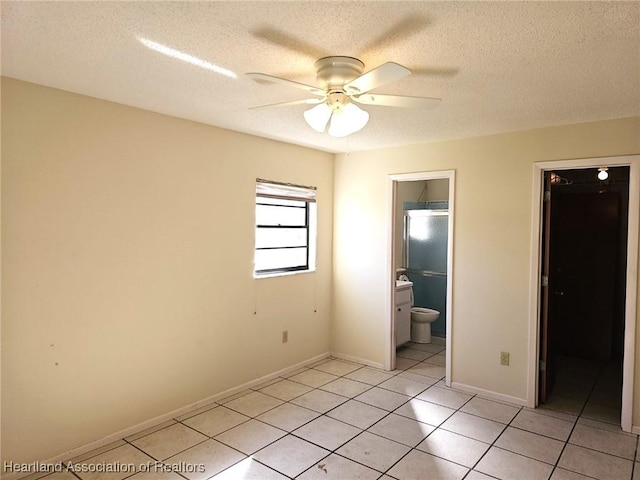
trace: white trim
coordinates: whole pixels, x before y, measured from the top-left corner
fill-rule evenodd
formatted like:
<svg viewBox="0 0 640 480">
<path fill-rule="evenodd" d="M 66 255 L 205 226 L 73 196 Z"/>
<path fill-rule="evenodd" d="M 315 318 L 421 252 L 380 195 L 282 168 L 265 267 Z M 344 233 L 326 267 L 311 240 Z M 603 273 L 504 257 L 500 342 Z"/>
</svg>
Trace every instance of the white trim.
<svg viewBox="0 0 640 480">
<path fill-rule="evenodd" d="M 339 359 L 360 364 L 383 370 L 385 369 L 385 365 L 377 362 L 375 362 L 357 357 L 340 353 L 335 352 L 331 352 L 331 356 Z"/>
<path fill-rule="evenodd" d="M 577 159 L 571 160 L 538 162 L 533 165 L 532 211 L 530 281 L 529 347 L 527 405 L 534 408 L 537 404 L 539 344 L 539 281 L 541 273 L 541 228 L 542 194 L 543 187 L 542 178 L 544 171 L 583 168 L 596 168 L 600 166 L 630 166 L 628 224 L 627 249 L 627 270 L 625 316 L 625 335 L 623 372 L 621 428 L 628 433 L 633 429 L 632 423 L 633 407 L 636 327 L 637 309 L 639 228 L 640 208 L 640 155 L 623 156 Z"/>
<path fill-rule="evenodd" d="M 387 228 L 388 236 L 387 267 L 387 292 L 385 296 L 387 304 L 386 310 L 390 315 L 385 330 L 385 369 L 390 370 L 395 368 L 395 350 L 393 317 L 395 297 L 395 279 L 396 273 L 393 268 L 395 255 L 395 222 L 397 182 L 445 179 L 449 180 L 449 187 L 448 208 L 449 212 L 448 229 L 447 290 L 446 304 L 447 308 L 446 317 L 446 370 L 445 382 L 447 386 L 451 386 L 452 346 L 453 290 L 453 273 L 455 206 L 455 170 L 444 170 L 440 171 L 422 172 L 388 175 L 388 197 Z"/>
<path fill-rule="evenodd" d="M 452 382 L 451 388 L 469 393 L 475 394 L 485 398 L 513 405 L 522 406 L 527 406 L 528 404 L 527 399 L 499 393 L 463 384 L 456 382 Z"/>
<path fill-rule="evenodd" d="M 397 192 L 397 182 L 390 176 L 388 182 L 387 191 L 387 220 L 391 224 L 387 224 L 388 242 L 386 265 L 387 279 L 385 285 L 384 298 L 388 321 L 386 323 L 384 333 L 384 369 L 388 371 L 392 371 L 396 369 L 395 342 L 395 327 L 393 319 L 395 314 L 395 294 L 396 296 L 395 282 L 396 274 L 394 270 L 395 256 L 395 211 Z"/>
<path fill-rule="evenodd" d="M 293 371 L 331 356 L 329 351 L 312 358 L 232 388 L 180 408 L 111 434 L 101 439 L 63 453 L 44 461 L 38 462 L 42 465 L 54 464 L 70 460 L 92 451 L 113 443 L 124 438 L 129 437 L 160 424 L 199 409 L 216 401 L 230 396 Z M 2 475 L 2 480 L 12 480 L 24 477 L 24 473 L 16 472 Z"/>
</svg>

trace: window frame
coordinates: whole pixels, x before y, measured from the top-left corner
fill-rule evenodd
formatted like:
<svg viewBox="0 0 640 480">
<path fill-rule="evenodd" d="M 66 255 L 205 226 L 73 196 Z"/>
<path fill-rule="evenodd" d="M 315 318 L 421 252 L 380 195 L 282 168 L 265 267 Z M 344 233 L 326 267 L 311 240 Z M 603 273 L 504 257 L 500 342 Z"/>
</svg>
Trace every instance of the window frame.
<svg viewBox="0 0 640 480">
<path fill-rule="evenodd" d="M 256 216 L 254 224 L 254 277 L 258 278 L 315 271 L 316 239 L 317 218 L 316 211 L 316 187 L 309 187 L 260 179 L 256 179 L 256 185 L 255 208 Z M 255 259 L 258 251 L 273 250 L 285 250 L 294 248 L 306 250 L 304 264 L 292 266 L 281 266 L 270 268 L 257 269 Z M 280 208 L 289 208 L 304 209 L 304 224 L 298 225 L 280 224 L 276 225 L 258 224 L 257 211 L 259 205 L 274 206 Z M 259 229 L 279 229 L 305 229 L 305 245 L 257 247 Z M 286 205 L 287 201 L 302 202 L 302 205 Z M 261 198 L 269 198 L 270 202 L 260 203 Z M 276 202 L 282 200 L 281 205 Z"/>
</svg>

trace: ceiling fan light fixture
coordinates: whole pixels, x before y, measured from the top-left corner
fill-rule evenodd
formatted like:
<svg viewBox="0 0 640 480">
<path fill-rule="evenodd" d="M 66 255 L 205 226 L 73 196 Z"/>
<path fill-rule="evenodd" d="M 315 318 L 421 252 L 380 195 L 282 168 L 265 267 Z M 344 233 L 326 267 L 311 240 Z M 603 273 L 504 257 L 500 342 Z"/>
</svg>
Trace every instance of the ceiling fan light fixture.
<svg viewBox="0 0 640 480">
<path fill-rule="evenodd" d="M 331 108 L 324 102 L 323 102 L 304 112 L 304 116 L 305 120 L 310 127 L 314 130 L 320 133 L 324 132 L 331 116 L 333 112 Z"/>
<path fill-rule="evenodd" d="M 328 134 L 334 137 L 344 137 L 359 131 L 368 123 L 369 117 L 368 113 L 352 103 L 348 103 L 334 110 L 328 130 Z"/>
</svg>

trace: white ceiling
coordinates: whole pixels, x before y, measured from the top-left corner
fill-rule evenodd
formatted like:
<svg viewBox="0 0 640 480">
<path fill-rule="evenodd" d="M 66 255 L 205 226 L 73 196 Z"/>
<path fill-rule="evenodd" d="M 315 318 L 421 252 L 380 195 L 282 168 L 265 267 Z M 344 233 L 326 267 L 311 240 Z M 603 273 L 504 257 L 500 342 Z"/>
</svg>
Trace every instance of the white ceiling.
<svg viewBox="0 0 640 480">
<path fill-rule="evenodd" d="M 1 2 L 2 52 L 1 72 L 5 76 L 71 91 L 191 120 L 333 152 L 355 151 L 453 138 L 476 136 L 538 127 L 640 115 L 640 2 L 363 2 L 317 1 L 131 2 Z M 437 97 L 444 99 L 436 109 L 423 111 L 367 105 L 371 121 L 361 132 L 339 140 L 313 131 L 303 121 L 304 104 L 256 111 L 248 107 L 308 97 L 304 91 L 277 84 L 256 82 L 242 75 L 248 72 L 261 72 L 315 85 L 314 60 L 327 55 L 357 56 L 365 63 L 365 71 L 391 60 L 410 68 L 415 74 L 379 88 L 376 93 Z M 143 46 L 137 38 L 144 37 L 232 70 L 239 78 L 232 79 L 162 55 Z"/>
</svg>

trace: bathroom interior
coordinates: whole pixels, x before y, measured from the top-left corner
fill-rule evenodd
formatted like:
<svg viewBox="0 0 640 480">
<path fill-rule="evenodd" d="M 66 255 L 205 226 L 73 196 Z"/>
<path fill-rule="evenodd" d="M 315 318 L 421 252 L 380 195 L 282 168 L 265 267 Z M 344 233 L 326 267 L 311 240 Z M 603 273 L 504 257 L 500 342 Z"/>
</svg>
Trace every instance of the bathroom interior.
<svg viewBox="0 0 640 480">
<path fill-rule="evenodd" d="M 432 344 L 444 347 L 446 334 L 448 220 L 449 178 L 414 181 L 403 181 L 397 183 L 395 236 L 396 306 L 395 310 L 396 354 L 401 358 L 407 347 Z"/>
</svg>

